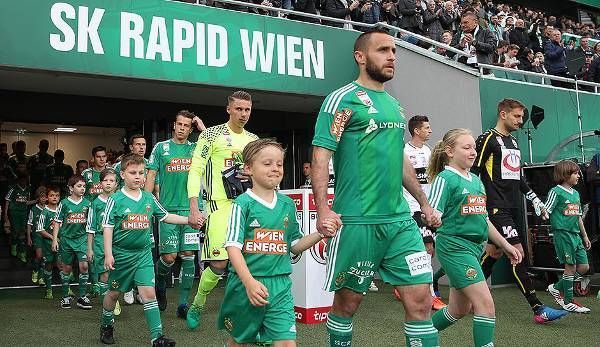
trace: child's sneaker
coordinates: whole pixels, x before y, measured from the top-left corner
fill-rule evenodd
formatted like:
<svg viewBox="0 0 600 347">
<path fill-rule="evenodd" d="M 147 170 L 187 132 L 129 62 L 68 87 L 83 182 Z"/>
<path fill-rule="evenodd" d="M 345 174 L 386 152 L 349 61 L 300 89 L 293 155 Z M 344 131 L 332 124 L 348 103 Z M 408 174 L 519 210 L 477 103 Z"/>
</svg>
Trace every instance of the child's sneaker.
<svg viewBox="0 0 600 347">
<path fill-rule="evenodd" d="M 114 328 L 111 324 L 111 326 L 101 326 L 100 333 L 100 339 L 102 343 L 107 344 L 115 344 L 113 335 L 114 333 Z"/>
<path fill-rule="evenodd" d="M 63 297 L 60 304 L 61 308 L 66 309 L 70 309 L 71 307 L 71 302 L 72 298 L 69 296 L 65 297 Z"/>
<path fill-rule="evenodd" d="M 46 293 L 44 298 L 46 299 L 51 300 L 53 299 L 53 294 L 52 289 L 48 289 L 47 288 Z"/>
<path fill-rule="evenodd" d="M 563 309 L 570 312 L 579 313 L 589 313 L 591 310 L 588 308 L 583 306 L 574 300 L 569 303 L 564 305 L 563 304 Z"/>
<path fill-rule="evenodd" d="M 171 347 L 176 345 L 175 341 L 167 338 L 164 335 L 160 337 L 153 341 L 152 346 L 155 347 Z"/>
<path fill-rule="evenodd" d="M 91 302 L 87 296 L 82 296 L 77 299 L 77 306 L 82 309 L 87 310 L 91 309 L 92 307 Z"/>
<path fill-rule="evenodd" d="M 548 291 L 558 304 L 562 307 L 564 307 L 564 299 L 559 290 L 557 290 L 554 286 L 554 284 L 550 284 L 547 288 Z"/>
<path fill-rule="evenodd" d="M 17 249 L 16 245 L 11 245 L 10 252 L 11 256 L 16 257 L 17 255 Z"/>
<path fill-rule="evenodd" d="M 19 252 L 18 257 L 21 262 L 26 263 L 27 261 L 27 257 L 25 252 Z"/>
<path fill-rule="evenodd" d="M 39 286 L 45 286 L 45 281 L 43 277 L 39 277 L 38 275 L 38 282 L 37 282 Z"/>
<path fill-rule="evenodd" d="M 38 284 L 38 271 L 33 271 L 32 274 L 31 278 L 32 282 L 32 283 L 37 284 Z"/>
</svg>

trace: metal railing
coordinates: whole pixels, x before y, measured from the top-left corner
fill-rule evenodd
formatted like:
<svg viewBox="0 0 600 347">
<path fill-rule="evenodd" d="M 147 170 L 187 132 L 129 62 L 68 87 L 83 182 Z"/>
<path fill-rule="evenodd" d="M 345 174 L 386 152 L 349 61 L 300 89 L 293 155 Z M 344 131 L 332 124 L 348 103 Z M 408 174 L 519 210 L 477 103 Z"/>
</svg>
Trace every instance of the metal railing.
<svg viewBox="0 0 600 347">
<path fill-rule="evenodd" d="M 384 28 L 404 35 L 430 44 L 438 48 L 442 48 L 446 50 L 454 53 L 460 56 L 470 57 L 468 53 L 432 39 L 409 31 L 389 24 L 384 22 L 372 23 L 372 24 L 337 18 L 317 14 L 313 14 L 286 9 L 267 6 L 240 1 L 232 0 L 214 0 L 214 2 L 252 8 L 260 9 L 266 11 L 287 14 L 292 14 L 296 16 L 314 19 L 318 19 L 325 22 L 329 22 L 352 25 L 353 27 L 374 28 Z M 202 5 L 199 0 L 196 0 L 195 5 Z M 175 0 L 167 0 L 171 2 Z M 311 23 L 315 25 L 319 23 Z M 354 30 L 352 29 L 344 29 L 347 30 Z"/>
<path fill-rule="evenodd" d="M 570 83 L 574 84 L 576 87 L 583 86 L 590 86 L 594 88 L 594 92 L 597 93 L 600 89 L 600 83 L 591 82 L 557 76 L 552 75 L 520 70 L 503 67 L 494 65 L 482 64 L 478 64 L 479 70 L 482 76 L 485 76 L 483 70 L 486 69 L 499 71 L 526 76 L 536 77 L 540 79 L 541 83 L 535 83 L 528 80 L 524 80 L 523 82 L 538 84 L 546 84 L 546 81 L 558 81 Z M 583 91 L 579 87 L 578 90 Z"/>
</svg>

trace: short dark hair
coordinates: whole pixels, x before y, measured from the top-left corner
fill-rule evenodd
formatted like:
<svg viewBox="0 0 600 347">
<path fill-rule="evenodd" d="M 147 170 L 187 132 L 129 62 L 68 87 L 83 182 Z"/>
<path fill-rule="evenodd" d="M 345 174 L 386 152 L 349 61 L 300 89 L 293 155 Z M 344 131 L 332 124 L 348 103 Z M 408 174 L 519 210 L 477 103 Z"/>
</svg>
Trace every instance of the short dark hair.
<svg viewBox="0 0 600 347">
<path fill-rule="evenodd" d="M 553 174 L 553 178 L 556 183 L 561 184 L 568 180 L 572 174 L 580 171 L 579 166 L 574 162 L 570 160 L 562 160 L 555 164 Z"/>
<path fill-rule="evenodd" d="M 72 187 L 80 181 L 85 183 L 85 180 L 83 176 L 79 175 L 75 175 L 70 178 L 69 178 L 68 182 L 68 186 L 71 187 Z"/>
<path fill-rule="evenodd" d="M 87 160 L 83 159 L 81 159 L 76 162 L 76 166 L 79 166 L 80 163 L 84 163 L 89 164 Z M 63 151 L 63 155 L 64 157 L 64 153 Z"/>
<path fill-rule="evenodd" d="M 193 120 L 193 119 L 196 115 L 192 112 L 184 109 L 185 110 L 181 110 L 175 115 L 174 120 L 174 122 L 176 122 L 178 117 L 180 116 L 186 118 Z"/>
<path fill-rule="evenodd" d="M 498 41 L 497 49 L 498 48 L 503 48 L 510 45 L 511 44 L 507 41 L 505 40 L 502 40 Z"/>
<path fill-rule="evenodd" d="M 236 91 L 228 97 L 228 104 L 234 101 L 235 100 L 244 100 L 252 102 L 252 98 L 250 93 L 247 92 L 242 90 L 237 90 L 239 91 Z"/>
<path fill-rule="evenodd" d="M 144 157 L 141 156 L 136 154 L 131 153 L 129 154 L 124 155 L 121 161 L 121 170 L 122 172 L 126 171 L 127 167 L 131 165 L 136 165 L 145 164 Z"/>
<path fill-rule="evenodd" d="M 117 176 L 117 175 L 116 171 L 112 168 L 106 168 L 102 170 L 100 174 L 100 181 L 103 181 L 105 177 L 109 175 L 113 175 Z"/>
<path fill-rule="evenodd" d="M 506 98 L 501 100 L 498 104 L 498 105 L 497 111 L 499 116 L 501 111 L 507 112 L 507 113 L 514 109 L 526 109 L 525 105 L 521 102 L 517 100 L 508 98 Z"/>
<path fill-rule="evenodd" d="M 353 50 L 356 51 L 365 51 L 367 47 L 370 40 L 370 37 L 374 34 L 381 34 L 390 35 L 389 32 L 384 29 L 380 27 L 376 27 L 371 30 L 369 30 L 359 35 L 355 41 Z"/>
<path fill-rule="evenodd" d="M 56 149 L 58 150 L 55 150 L 54 155 L 55 159 L 57 157 L 62 157 L 64 160 L 65 155 L 64 151 L 60 149 Z"/>
<path fill-rule="evenodd" d="M 106 148 L 103 146 L 97 146 L 92 149 L 92 156 L 95 157 L 96 153 L 102 151 L 104 151 L 106 154 Z"/>
<path fill-rule="evenodd" d="M 427 116 L 420 115 L 416 115 L 411 118 L 410 118 L 408 122 L 408 126 L 409 132 L 411 136 L 414 136 L 414 130 L 417 128 L 421 127 L 424 122 L 429 122 L 429 120 Z"/>
<path fill-rule="evenodd" d="M 141 138 L 145 139 L 144 135 L 140 134 L 135 134 L 131 136 L 130 136 L 128 144 L 131 145 L 132 145 L 135 140 Z"/>
<path fill-rule="evenodd" d="M 50 185 L 46 186 L 46 196 L 48 196 L 50 192 L 61 193 L 61 188 L 56 185 Z"/>
<path fill-rule="evenodd" d="M 478 20 L 478 16 L 475 13 L 475 12 L 474 8 L 470 7 L 465 9 L 463 15 L 461 16 L 461 20 L 462 19 L 470 17 L 475 18 L 473 19 Z"/>
</svg>

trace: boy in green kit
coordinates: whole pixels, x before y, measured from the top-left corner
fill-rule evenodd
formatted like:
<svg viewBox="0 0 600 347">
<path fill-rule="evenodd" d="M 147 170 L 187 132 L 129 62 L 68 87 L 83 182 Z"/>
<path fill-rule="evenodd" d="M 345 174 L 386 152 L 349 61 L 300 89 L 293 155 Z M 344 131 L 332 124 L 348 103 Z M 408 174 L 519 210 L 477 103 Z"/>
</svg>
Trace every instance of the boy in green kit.
<svg viewBox="0 0 600 347">
<path fill-rule="evenodd" d="M 100 300 L 102 302 L 108 290 L 108 272 L 104 266 L 104 246 L 102 220 L 108 199 L 116 190 L 118 185 L 115 170 L 108 168 L 100 172 L 100 181 L 103 191 L 92 203 L 88 213 L 86 229 L 87 233 L 87 259 L 89 264 L 92 276 L 96 275 L 100 277 L 98 279 Z M 116 316 L 120 315 L 121 309 L 117 300 L 114 312 Z"/>
<path fill-rule="evenodd" d="M 27 217 L 31 194 L 31 188 L 28 182 L 29 178 L 26 171 L 17 171 L 17 182 L 10 189 L 5 197 L 6 203 L 4 213 L 5 226 L 10 227 L 11 237 L 10 236 L 11 246 L 10 252 L 12 256 L 18 256 L 22 262 L 26 262 L 25 241 Z"/>
<path fill-rule="evenodd" d="M 253 187 L 235 199 L 229 220 L 225 245 L 230 261 L 230 273 L 218 320 L 218 329 L 226 329 L 230 335 L 226 346 L 243 346 L 251 343 L 272 341 L 274 347 L 295 346 L 296 334 L 295 318 L 290 275 L 292 271 L 290 253 L 298 254 L 311 247 L 325 237 L 333 236 L 339 226 L 331 219 L 323 221 L 327 227 L 326 234 L 314 233 L 303 236 L 296 218 L 296 210 L 294 202 L 288 197 L 275 192 L 283 177 L 284 148 L 272 138 L 252 141 L 243 149 L 244 169 L 252 179 Z"/>
<path fill-rule="evenodd" d="M 46 287 L 46 292 L 45 299 L 53 299 L 52 286 L 52 272 L 53 268 L 56 263 L 56 252 L 52 251 L 53 231 L 53 227 L 59 201 L 60 201 L 60 188 L 57 186 L 50 185 L 46 187 L 47 203 L 40 215 L 36 225 L 36 231 L 42 239 L 42 252 L 44 267 L 44 280 Z"/>
<path fill-rule="evenodd" d="M 86 189 L 86 183 L 82 176 L 77 175 L 69 178 L 68 185 L 71 190 L 70 196 L 60 202 L 57 211 L 53 228 L 53 233 L 52 250 L 58 253 L 62 268 L 61 274 L 62 290 L 61 308 L 70 309 L 72 298 L 69 294 L 69 287 L 70 277 L 72 270 L 72 264 L 74 259 L 78 260 L 79 272 L 79 297 L 77 300 L 77 307 L 88 310 L 92 308 L 91 302 L 86 295 L 88 278 L 89 280 L 87 257 L 87 242 L 86 229 L 87 216 L 91 203 L 83 197 Z"/>
<path fill-rule="evenodd" d="M 35 196 L 37 203 L 30 209 L 27 224 L 27 245 L 34 248 L 33 268 L 32 277 L 32 283 L 37 284 L 44 285 L 42 254 L 42 238 L 36 231 L 36 226 L 40 215 L 44 209 L 47 199 L 46 189 L 43 185 L 36 189 Z"/>
<path fill-rule="evenodd" d="M 120 175 L 126 185 L 108 199 L 102 224 L 104 229 L 104 235 L 105 269 L 109 271 L 109 284 L 110 288 L 104 299 L 101 321 L 101 341 L 106 344 L 113 344 L 114 308 L 119 295 L 136 286 L 143 301 L 144 313 L 150 333 L 153 346 L 174 346 L 176 342 L 163 336 L 161 320 L 154 287 L 155 282 L 154 267 L 151 250 L 152 217 L 154 216 L 162 222 L 181 225 L 188 223 L 188 218 L 167 212 L 151 193 L 141 190 L 144 181 L 145 167 L 144 158 L 133 153 L 125 156 L 121 162 L 121 170 Z M 203 219 L 194 222 L 203 224 Z"/>
<path fill-rule="evenodd" d="M 548 285 L 548 290 L 558 304 L 562 306 L 564 310 L 576 313 L 590 313 L 590 309 L 573 300 L 573 283 L 575 279 L 587 273 L 589 269 L 589 265 L 586 251 L 591 248 L 591 243 L 588 237 L 583 223 L 580 197 L 578 191 L 574 189 L 580 179 L 580 168 L 575 162 L 568 160 L 562 160 L 554 166 L 554 179 L 558 185 L 552 188 L 549 193 L 546 204 L 553 234 L 556 256 L 565 269 L 561 279 L 557 283 Z"/>
</svg>

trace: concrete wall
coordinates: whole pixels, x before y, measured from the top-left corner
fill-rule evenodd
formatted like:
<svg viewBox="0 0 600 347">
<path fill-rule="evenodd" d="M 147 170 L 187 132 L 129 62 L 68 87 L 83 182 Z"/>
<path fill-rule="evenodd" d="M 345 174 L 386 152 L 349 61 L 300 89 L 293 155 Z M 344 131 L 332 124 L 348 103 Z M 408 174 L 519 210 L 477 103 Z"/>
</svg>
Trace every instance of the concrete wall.
<svg viewBox="0 0 600 347">
<path fill-rule="evenodd" d="M 460 127 L 471 129 L 476 137 L 481 133 L 481 114 L 479 84 L 477 76 L 467 72 L 457 63 L 412 46 L 410 50 L 402 47 L 406 44 L 402 42 L 397 48 L 396 56 L 397 58 L 395 76 L 393 80 L 386 83 L 386 88 L 389 93 L 397 98 L 406 111 L 407 120 L 416 114 L 425 115 L 429 117 L 433 132 L 430 145 L 441 139 L 444 133 L 450 129 Z M 437 62 L 438 58 L 442 63 Z M 407 141 L 409 136 L 407 131 Z"/>
</svg>

